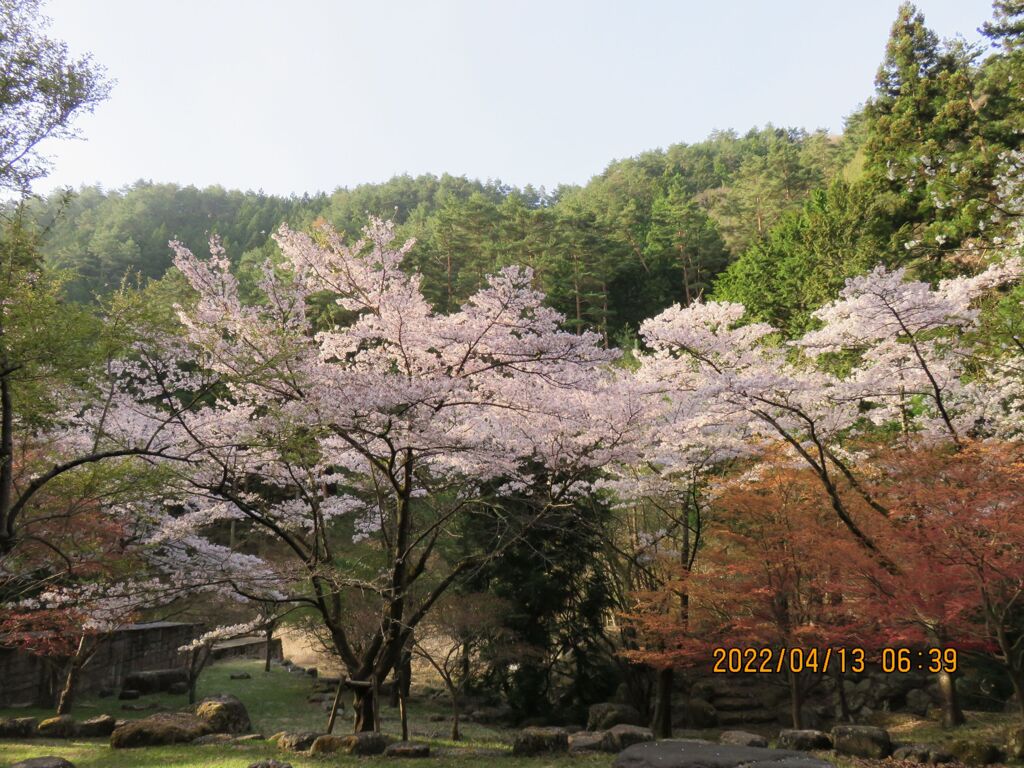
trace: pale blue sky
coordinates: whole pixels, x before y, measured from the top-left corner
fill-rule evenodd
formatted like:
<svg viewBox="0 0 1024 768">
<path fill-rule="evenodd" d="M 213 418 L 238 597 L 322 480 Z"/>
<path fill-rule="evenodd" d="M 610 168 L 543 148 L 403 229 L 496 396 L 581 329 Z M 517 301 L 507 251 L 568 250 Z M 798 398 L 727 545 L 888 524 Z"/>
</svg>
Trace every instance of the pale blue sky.
<svg viewBox="0 0 1024 768">
<path fill-rule="evenodd" d="M 51 0 L 46 6 L 54 34 L 77 52 L 90 51 L 118 82 L 109 101 L 78 123 L 86 141 L 50 145 L 55 170 L 36 189 L 97 182 L 110 189 L 139 179 L 300 194 L 383 180 L 400 173 L 447 172 L 517 184 L 584 183 L 612 160 L 673 143 L 698 141 L 717 128 L 745 129 L 766 123 L 841 131 L 843 117 L 869 95 L 898 0 L 686 0 L 666 1 L 482 0 Z M 919 0 L 929 25 L 944 38 L 958 33 L 977 41 L 976 28 L 990 16 L 990 0 Z"/>
</svg>

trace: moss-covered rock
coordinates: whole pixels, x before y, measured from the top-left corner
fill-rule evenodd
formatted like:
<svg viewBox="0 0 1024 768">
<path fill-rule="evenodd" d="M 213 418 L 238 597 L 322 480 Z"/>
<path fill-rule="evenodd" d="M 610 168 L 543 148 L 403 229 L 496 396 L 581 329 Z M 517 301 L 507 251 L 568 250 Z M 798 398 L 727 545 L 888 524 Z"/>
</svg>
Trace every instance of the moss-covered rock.
<svg viewBox="0 0 1024 768">
<path fill-rule="evenodd" d="M 62 715 L 41 720 L 37 727 L 37 735 L 46 738 L 72 738 L 77 735 L 77 726 L 72 716 L 68 715 Z"/>
<path fill-rule="evenodd" d="M 112 748 L 135 748 L 151 746 L 160 746 L 179 743 L 187 743 L 212 732 L 210 725 L 204 720 L 191 713 L 160 713 L 139 720 L 126 722 L 114 729 L 110 742 Z"/>
<path fill-rule="evenodd" d="M 208 697 L 197 705 L 195 713 L 198 717 L 207 722 L 212 732 L 239 734 L 248 732 L 251 728 L 251 723 L 247 710 L 240 700 L 230 695 L 220 695 L 212 697 Z"/>
<path fill-rule="evenodd" d="M 968 765 L 986 765 L 1000 761 L 1003 757 L 1001 749 L 996 745 L 989 742 L 967 739 L 959 739 L 952 742 L 949 746 L 950 753 L 958 760 Z"/>
<path fill-rule="evenodd" d="M 548 753 L 568 752 L 568 732 L 562 728 L 546 727 L 524 728 L 515 735 L 512 754 L 525 756 Z"/>
</svg>

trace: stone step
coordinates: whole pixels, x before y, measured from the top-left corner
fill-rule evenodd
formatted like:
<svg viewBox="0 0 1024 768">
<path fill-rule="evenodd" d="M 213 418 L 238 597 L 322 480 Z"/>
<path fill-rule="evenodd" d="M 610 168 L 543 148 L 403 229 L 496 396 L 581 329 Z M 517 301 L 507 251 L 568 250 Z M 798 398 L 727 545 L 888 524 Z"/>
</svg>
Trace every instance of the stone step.
<svg viewBox="0 0 1024 768">
<path fill-rule="evenodd" d="M 720 711 L 740 711 L 761 708 L 761 703 L 756 697 L 749 695 L 743 695 L 741 696 L 734 695 L 723 697 L 714 697 L 711 702 L 716 709 Z"/>
<path fill-rule="evenodd" d="M 764 709 L 753 709 L 742 711 L 722 711 L 718 712 L 718 726 L 734 726 L 748 724 L 753 724 L 775 722 L 777 718 L 777 714 Z"/>
</svg>

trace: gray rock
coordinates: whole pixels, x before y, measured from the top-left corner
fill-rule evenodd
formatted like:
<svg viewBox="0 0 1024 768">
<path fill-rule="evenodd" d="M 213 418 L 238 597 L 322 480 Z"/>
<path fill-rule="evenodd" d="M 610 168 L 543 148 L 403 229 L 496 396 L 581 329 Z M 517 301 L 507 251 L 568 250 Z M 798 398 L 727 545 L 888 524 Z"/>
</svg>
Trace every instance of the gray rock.
<svg viewBox="0 0 1024 768">
<path fill-rule="evenodd" d="M 126 675 L 121 688 L 138 691 L 142 694 L 149 694 L 167 691 L 172 683 L 187 683 L 188 677 L 187 671 L 182 668 L 171 668 L 130 673 Z"/>
<path fill-rule="evenodd" d="M 633 745 L 655 740 L 651 729 L 632 725 L 621 724 L 613 727 L 606 732 L 602 742 L 602 751 L 617 753 Z"/>
<path fill-rule="evenodd" d="M 291 751 L 304 751 L 309 749 L 313 743 L 321 734 L 314 732 L 293 732 L 289 733 L 283 733 L 276 741 L 280 749 Z"/>
<path fill-rule="evenodd" d="M 0 718 L 0 738 L 26 738 L 35 735 L 39 722 L 37 718 L 31 717 L 22 717 L 18 718 Z"/>
<path fill-rule="evenodd" d="M 425 743 L 405 741 L 401 741 L 390 744 L 385 748 L 384 753 L 386 757 L 401 758 L 425 758 L 430 756 L 430 748 L 429 744 Z"/>
<path fill-rule="evenodd" d="M 633 706 L 611 702 L 592 704 L 588 711 L 586 731 L 594 731 L 605 730 L 619 724 L 625 724 L 637 726 L 644 724 L 639 711 Z"/>
<path fill-rule="evenodd" d="M 835 768 L 831 763 L 817 759 L 802 753 L 784 750 L 717 744 L 699 740 L 664 740 L 634 745 L 620 753 L 613 763 L 615 768 L 736 768 L 740 766 L 747 768 Z"/>
<path fill-rule="evenodd" d="M 882 759 L 889 756 L 893 752 L 889 733 L 881 728 L 871 726 L 849 725 L 841 725 L 833 728 L 832 734 L 833 747 L 837 753 L 842 754 L 877 759 Z"/>
<path fill-rule="evenodd" d="M 251 723 L 247 710 L 240 700 L 230 695 L 220 695 L 203 699 L 196 708 L 195 714 L 209 724 L 211 731 L 221 733 L 241 734 L 251 730 Z"/>
<path fill-rule="evenodd" d="M 74 764 L 62 758 L 54 756 L 32 758 L 20 761 L 12 765 L 11 768 L 75 768 Z"/>
<path fill-rule="evenodd" d="M 220 745 L 232 742 L 233 738 L 231 734 L 225 733 L 214 733 L 199 737 L 193 740 L 190 744 L 197 746 Z"/>
<path fill-rule="evenodd" d="M 561 728 L 526 728 L 516 734 L 513 744 L 513 754 L 525 756 L 548 753 L 568 752 L 568 732 Z"/>
<path fill-rule="evenodd" d="M 719 735 L 719 743 L 738 746 L 757 747 L 764 748 L 768 747 L 768 741 L 766 737 L 760 735 L 738 730 L 724 731 Z"/>
<path fill-rule="evenodd" d="M 102 737 L 106 737 L 110 736 L 116 726 L 116 721 L 111 715 L 103 714 L 88 719 L 78 724 L 77 735 L 84 738 Z"/>
<path fill-rule="evenodd" d="M 603 731 L 582 731 L 574 733 L 568 735 L 568 750 L 570 754 L 577 754 L 603 751 L 603 743 L 606 733 Z"/>
<path fill-rule="evenodd" d="M 292 768 L 292 764 L 285 762 L 281 762 L 274 759 L 266 759 L 250 764 L 247 768 Z"/>
<path fill-rule="evenodd" d="M 513 713 L 510 707 L 482 707 L 472 711 L 465 719 L 469 721 L 487 725 L 507 723 L 511 718 Z"/>
<path fill-rule="evenodd" d="M 895 760 L 925 764 L 939 764 L 952 762 L 953 758 L 952 754 L 942 748 L 927 744 L 910 744 L 900 746 L 894 750 L 892 755 Z"/>
<path fill-rule="evenodd" d="M 711 703 L 703 699 L 691 697 L 686 706 L 686 712 L 687 722 L 694 727 L 699 728 L 705 728 L 714 727 L 718 722 L 718 716 L 717 711 Z"/>
<path fill-rule="evenodd" d="M 249 673 L 243 672 L 241 673 L 233 673 L 229 676 L 231 680 L 250 680 L 251 676 Z"/>
<path fill-rule="evenodd" d="M 777 740 L 777 747 L 781 749 L 806 751 L 832 749 L 832 740 L 829 735 L 821 731 L 806 729 L 801 730 L 785 729 L 780 731 Z"/>
<path fill-rule="evenodd" d="M 175 682 L 170 684 L 167 690 L 168 693 L 174 695 L 183 695 L 189 693 L 189 686 L 187 682 Z"/>
<path fill-rule="evenodd" d="M 134 689 L 123 689 L 119 694 L 118 698 L 121 700 L 134 700 L 138 699 L 141 695 L 139 691 Z"/>
</svg>

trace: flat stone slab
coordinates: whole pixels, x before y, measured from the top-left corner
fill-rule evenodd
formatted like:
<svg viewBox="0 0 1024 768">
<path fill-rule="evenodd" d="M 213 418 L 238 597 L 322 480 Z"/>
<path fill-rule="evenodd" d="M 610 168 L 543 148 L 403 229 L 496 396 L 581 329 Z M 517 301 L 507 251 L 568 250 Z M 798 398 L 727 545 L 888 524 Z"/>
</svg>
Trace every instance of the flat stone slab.
<svg viewBox="0 0 1024 768">
<path fill-rule="evenodd" d="M 740 768 L 836 768 L 833 764 L 796 751 L 719 744 L 701 740 L 665 740 L 634 745 L 619 753 L 613 764 L 617 768 Z"/>
</svg>

